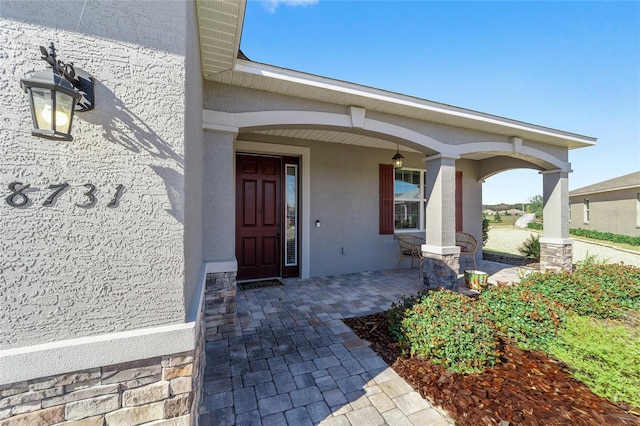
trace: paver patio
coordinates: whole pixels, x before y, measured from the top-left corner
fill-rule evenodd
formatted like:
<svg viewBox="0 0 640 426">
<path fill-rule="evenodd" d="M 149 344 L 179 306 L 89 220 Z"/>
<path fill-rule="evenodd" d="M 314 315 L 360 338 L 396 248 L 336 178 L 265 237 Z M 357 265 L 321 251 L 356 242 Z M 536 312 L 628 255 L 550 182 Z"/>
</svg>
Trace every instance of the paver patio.
<svg viewBox="0 0 640 426">
<path fill-rule="evenodd" d="M 414 294 L 424 287 L 417 271 L 404 270 L 372 272 L 307 279 L 283 279 L 283 286 L 237 292 L 237 321 L 235 330 L 206 345 L 206 365 L 203 403 L 199 420 L 201 425 L 426 425 L 449 425 L 454 423 L 446 414 L 433 407 L 389 367 L 369 346 L 368 342 L 361 340 L 340 319 L 370 314 L 385 310 L 404 295 Z M 479 266 L 487 270 L 498 266 L 482 262 Z"/>
</svg>

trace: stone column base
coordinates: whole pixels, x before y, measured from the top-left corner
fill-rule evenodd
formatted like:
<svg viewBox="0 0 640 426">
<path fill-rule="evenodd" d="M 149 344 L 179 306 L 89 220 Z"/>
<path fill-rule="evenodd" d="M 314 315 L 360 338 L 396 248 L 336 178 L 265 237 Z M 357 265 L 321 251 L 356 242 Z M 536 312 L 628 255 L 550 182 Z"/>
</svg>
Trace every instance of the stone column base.
<svg viewBox="0 0 640 426">
<path fill-rule="evenodd" d="M 554 271 L 573 271 L 573 256 L 572 243 L 557 244 L 553 243 L 544 242 L 540 241 L 540 270 L 544 272 L 549 270 Z"/>
<path fill-rule="evenodd" d="M 425 286 L 429 289 L 437 289 L 442 288 L 452 290 L 457 286 L 460 264 L 459 260 L 460 256 L 459 253 L 451 254 L 439 254 L 423 252 L 423 281 Z"/>
<path fill-rule="evenodd" d="M 205 331 L 206 341 L 218 340 L 223 338 L 223 334 L 230 333 L 235 333 L 235 328 L 237 312 L 236 307 L 236 300 L 237 284 L 236 279 L 237 273 L 234 271 L 230 272 L 218 272 L 206 274 L 206 282 L 204 307 L 205 319 Z"/>
</svg>

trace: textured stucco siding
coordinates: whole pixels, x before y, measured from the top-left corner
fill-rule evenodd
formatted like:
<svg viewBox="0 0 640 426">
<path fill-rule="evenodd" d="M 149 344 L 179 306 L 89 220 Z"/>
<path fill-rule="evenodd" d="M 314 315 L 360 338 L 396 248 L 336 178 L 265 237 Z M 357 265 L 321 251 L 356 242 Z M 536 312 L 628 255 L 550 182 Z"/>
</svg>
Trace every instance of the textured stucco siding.
<svg viewBox="0 0 640 426">
<path fill-rule="evenodd" d="M 312 224 L 310 237 L 311 255 L 310 275 L 317 276 L 376 270 L 390 269 L 398 265 L 397 244 L 392 235 L 379 235 L 379 163 L 389 163 L 392 153 L 386 150 L 377 150 L 338 144 L 314 143 L 311 147 L 311 192 L 310 219 Z M 420 155 L 414 155 L 414 161 L 407 160 L 407 167 L 410 163 L 417 168 L 423 168 L 424 164 L 419 161 Z M 320 220 L 320 228 L 315 227 L 316 220 Z"/>
<path fill-rule="evenodd" d="M 107 1 L 75 2 L 2 1 L 0 8 L 0 50 L 3 71 L 0 75 L 2 123 L 0 130 L 0 221 L 0 304 L 2 308 L 0 346 L 5 348 L 185 321 L 183 225 L 184 221 L 185 43 L 186 2 L 119 2 Z M 55 41 L 59 59 L 73 62 L 96 77 L 96 110 L 78 115 L 73 124 L 74 141 L 65 143 L 33 137 L 27 96 L 20 88 L 19 79 L 46 67 L 37 47 Z M 13 180 L 32 185 L 26 193 L 32 202 L 23 208 L 10 207 L 4 199 Z M 67 182 L 71 185 L 52 206 L 43 206 L 50 185 Z M 85 202 L 86 183 L 96 185 L 97 204 L 85 210 L 74 205 Z M 119 183 L 126 187 L 117 208 L 106 207 Z"/>
<path fill-rule="evenodd" d="M 204 139 L 204 158 L 205 168 L 203 180 L 203 210 L 204 244 L 203 257 L 206 262 L 213 262 L 235 260 L 235 188 L 233 151 L 234 135 L 226 133 L 205 132 Z"/>
<path fill-rule="evenodd" d="M 574 196 L 570 196 L 571 210 L 571 219 L 570 228 L 579 228 L 604 232 L 609 232 L 617 234 L 633 236 L 640 236 L 640 228 L 637 223 L 638 195 L 640 192 L 640 187 L 629 189 L 584 195 Z M 590 219 L 588 223 L 585 223 L 584 209 L 584 200 L 585 198 L 590 200 Z"/>
<path fill-rule="evenodd" d="M 184 89 L 185 93 L 185 108 L 184 147 L 185 163 L 190 165 L 184 169 L 185 207 L 184 234 L 185 258 L 185 277 L 184 296 L 187 313 L 193 313 L 197 311 L 197 305 L 200 295 L 197 291 L 199 280 L 204 279 L 204 274 L 201 270 L 203 255 L 203 210 L 202 197 L 204 168 L 202 116 L 202 90 L 203 84 L 195 7 L 195 2 L 184 2 L 187 9 L 185 71 Z"/>
</svg>

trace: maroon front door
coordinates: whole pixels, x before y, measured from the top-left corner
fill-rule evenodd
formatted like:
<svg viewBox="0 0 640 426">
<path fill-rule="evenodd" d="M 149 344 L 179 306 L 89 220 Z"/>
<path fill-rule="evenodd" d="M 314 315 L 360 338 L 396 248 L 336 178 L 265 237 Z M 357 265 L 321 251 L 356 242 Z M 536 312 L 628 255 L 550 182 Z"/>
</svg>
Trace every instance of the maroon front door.
<svg viewBox="0 0 640 426">
<path fill-rule="evenodd" d="M 281 158 L 238 154 L 236 161 L 236 256 L 238 263 L 238 280 L 242 280 L 273 277 L 281 277 L 281 220 L 282 214 L 281 207 L 282 203 L 281 196 Z"/>
</svg>

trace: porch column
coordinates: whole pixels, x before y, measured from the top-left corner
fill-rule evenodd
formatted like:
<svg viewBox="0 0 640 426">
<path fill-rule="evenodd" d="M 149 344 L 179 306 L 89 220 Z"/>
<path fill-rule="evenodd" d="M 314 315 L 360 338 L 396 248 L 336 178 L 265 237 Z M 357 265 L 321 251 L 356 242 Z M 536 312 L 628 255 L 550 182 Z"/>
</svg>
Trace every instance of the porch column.
<svg viewBox="0 0 640 426">
<path fill-rule="evenodd" d="M 543 206 L 544 225 L 543 236 L 540 240 L 541 257 L 540 264 L 540 270 L 566 270 L 571 271 L 573 267 L 572 245 L 573 241 L 569 236 L 569 207 L 568 184 L 568 174 L 571 170 L 553 170 L 540 172 L 543 176 Z"/>
<path fill-rule="evenodd" d="M 460 249 L 455 244 L 455 162 L 457 158 L 439 154 L 426 158 L 426 180 L 425 185 L 426 195 L 426 243 L 422 247 L 424 260 L 423 275 L 423 283 L 430 289 L 440 288 L 453 289 L 458 282 Z"/>
<path fill-rule="evenodd" d="M 204 173 L 202 193 L 203 197 L 203 211 L 202 215 L 204 235 L 203 242 L 203 254 L 205 266 L 205 304 L 204 308 L 205 336 L 207 341 L 219 339 L 222 334 L 235 332 L 236 320 L 237 265 L 235 257 L 235 233 L 234 144 L 236 133 L 221 131 L 205 131 L 204 136 Z"/>
</svg>

